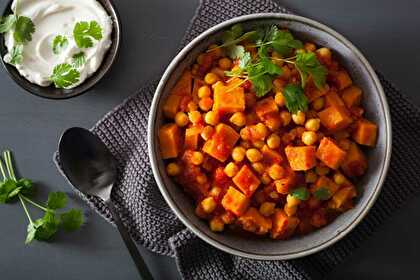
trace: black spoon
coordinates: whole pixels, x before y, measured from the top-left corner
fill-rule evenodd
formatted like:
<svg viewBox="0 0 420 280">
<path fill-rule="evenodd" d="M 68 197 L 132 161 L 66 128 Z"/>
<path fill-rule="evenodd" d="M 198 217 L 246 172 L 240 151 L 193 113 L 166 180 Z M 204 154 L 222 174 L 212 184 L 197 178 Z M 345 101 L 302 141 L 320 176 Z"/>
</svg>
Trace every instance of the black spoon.
<svg viewBox="0 0 420 280">
<path fill-rule="evenodd" d="M 59 152 L 61 165 L 64 172 L 72 185 L 85 194 L 92 195 L 101 198 L 108 207 L 111 213 L 119 231 L 131 256 L 137 267 L 139 273 L 144 280 L 152 280 L 153 278 L 136 246 L 122 222 L 111 200 L 111 193 L 116 177 L 117 172 L 115 159 L 101 140 L 95 135 L 88 130 L 74 127 L 65 131 L 61 137 L 59 145 Z"/>
</svg>

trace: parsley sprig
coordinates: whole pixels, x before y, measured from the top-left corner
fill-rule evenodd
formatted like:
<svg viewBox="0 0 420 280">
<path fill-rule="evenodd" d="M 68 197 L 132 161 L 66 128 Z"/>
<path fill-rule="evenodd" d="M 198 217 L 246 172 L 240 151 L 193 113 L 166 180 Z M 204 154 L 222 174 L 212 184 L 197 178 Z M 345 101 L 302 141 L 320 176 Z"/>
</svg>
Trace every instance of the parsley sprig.
<svg viewBox="0 0 420 280">
<path fill-rule="evenodd" d="M 67 63 L 56 65 L 50 78 L 50 79 L 55 85 L 58 88 L 64 88 L 62 89 L 68 88 L 79 82 L 80 76 L 80 72 L 77 70 L 71 65 Z"/>
<path fill-rule="evenodd" d="M 17 179 L 12 162 L 11 151 L 4 151 L 2 159 L 0 159 L 0 170 L 3 181 L 0 184 L 0 203 L 10 203 L 18 199 L 22 206 L 29 222 L 27 229 L 27 235 L 25 243 L 30 244 L 34 239 L 40 241 L 49 241 L 57 233 L 60 228 L 69 232 L 79 229 L 83 223 L 84 217 L 81 210 L 73 209 L 66 212 L 57 211 L 65 207 L 68 199 L 66 194 L 59 192 L 53 192 L 49 194 L 46 204 L 42 205 L 29 198 L 34 193 L 34 187 L 31 180 L 24 178 Z M 34 220 L 30 214 L 26 202 L 40 209 L 45 212 L 43 217 L 38 219 Z M 6 166 L 4 168 L 3 161 Z"/>
</svg>

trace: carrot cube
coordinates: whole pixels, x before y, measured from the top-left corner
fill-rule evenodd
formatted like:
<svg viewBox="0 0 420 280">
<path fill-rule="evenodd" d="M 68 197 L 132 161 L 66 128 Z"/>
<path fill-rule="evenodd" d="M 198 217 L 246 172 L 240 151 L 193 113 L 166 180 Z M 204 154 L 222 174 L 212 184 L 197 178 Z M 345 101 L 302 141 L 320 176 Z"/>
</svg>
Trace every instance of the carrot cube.
<svg viewBox="0 0 420 280">
<path fill-rule="evenodd" d="M 271 237 L 274 239 L 286 239 L 292 235 L 297 227 L 300 221 L 297 217 L 288 217 L 286 214 L 283 210 L 276 210 L 275 214 L 273 215 L 272 222 Z"/>
<path fill-rule="evenodd" d="M 250 207 L 240 218 L 239 216 L 238 222 L 242 227 L 244 230 L 252 232 L 259 235 L 263 235 L 270 231 L 272 227 L 272 220 L 261 215 L 257 209 L 253 207 Z"/>
<path fill-rule="evenodd" d="M 365 156 L 356 143 L 352 142 L 347 152 L 346 158 L 344 160 L 341 166 L 341 168 L 346 175 L 350 177 L 361 176 L 364 174 L 367 168 L 367 160 Z"/>
<path fill-rule="evenodd" d="M 260 180 L 258 179 L 247 165 L 244 165 L 237 174 L 233 177 L 233 181 L 238 188 L 248 197 L 251 197 L 256 190 L 260 184 Z"/>
<path fill-rule="evenodd" d="M 172 89 L 170 93 L 170 95 L 176 95 L 180 96 L 191 95 L 192 87 L 192 75 L 190 71 L 185 71 Z"/>
<path fill-rule="evenodd" d="M 285 194 L 286 195 L 290 193 L 290 189 L 296 184 L 296 175 L 294 171 L 289 167 L 287 167 L 286 170 L 286 176 L 283 178 L 275 181 L 275 183 L 276 191 L 281 194 Z"/>
<path fill-rule="evenodd" d="M 377 136 L 377 132 L 378 128 L 377 125 L 367 120 L 363 119 L 356 122 L 356 128 L 352 136 L 355 141 L 359 144 L 368 146 L 373 147 L 376 145 Z"/>
<path fill-rule="evenodd" d="M 264 120 L 266 116 L 273 113 L 277 113 L 279 110 L 277 105 L 272 97 L 268 97 L 263 99 L 256 104 L 256 109 L 255 109 L 257 116 L 261 119 L 259 120 Z"/>
<path fill-rule="evenodd" d="M 322 161 L 325 165 L 335 170 L 339 168 L 341 164 L 344 160 L 346 156 L 346 152 L 339 147 L 332 139 L 328 137 L 324 137 L 321 141 L 316 153 L 317 158 Z"/>
<path fill-rule="evenodd" d="M 269 165 L 271 165 L 275 163 L 279 164 L 283 162 L 283 158 L 280 153 L 276 151 L 271 149 L 266 145 L 265 144 L 261 150 L 261 151 L 263 155 L 263 162 Z"/>
<path fill-rule="evenodd" d="M 163 159 L 174 158 L 178 156 L 180 149 L 180 132 L 179 127 L 175 124 L 167 124 L 162 126 L 159 130 L 160 151 Z"/>
<path fill-rule="evenodd" d="M 170 94 L 172 95 L 170 95 L 168 96 L 163 106 L 163 110 L 162 108 L 165 117 L 173 119 L 178 111 L 179 111 L 180 104 L 182 99 L 183 99 L 183 96 Z"/>
<path fill-rule="evenodd" d="M 361 101 L 362 95 L 362 91 L 359 87 L 355 86 L 350 86 L 342 91 L 341 94 L 343 100 L 346 106 L 349 108 L 356 106 L 359 106 Z"/>
<path fill-rule="evenodd" d="M 245 110 L 245 98 L 244 89 L 241 87 L 232 88 L 220 85 L 214 87 L 214 98 L 213 111 L 219 111 L 223 113 L 228 113 L 241 112 Z"/>
<path fill-rule="evenodd" d="M 185 130 L 185 134 L 184 145 L 185 149 L 197 150 L 199 138 L 199 136 L 201 132 L 201 128 L 197 127 L 190 127 L 192 128 L 188 128 Z"/>
<path fill-rule="evenodd" d="M 322 176 L 318 178 L 318 179 L 315 183 L 315 184 L 311 186 L 310 191 L 312 193 L 314 193 L 320 189 L 323 188 L 327 189 L 329 192 L 330 196 L 332 196 L 338 191 L 339 187 L 336 183 L 327 177 L 326 176 Z"/>
<path fill-rule="evenodd" d="M 333 131 L 339 130 L 343 129 L 347 127 L 351 124 L 352 120 L 347 110 L 344 106 L 331 106 L 318 113 L 318 115 L 321 121 L 322 125 L 326 127 L 328 130 Z"/>
<path fill-rule="evenodd" d="M 233 128 L 228 125 L 221 123 L 216 126 L 215 133 L 203 146 L 203 151 L 213 157 L 222 162 L 226 161 L 230 155 L 233 148 L 240 136 Z"/>
<path fill-rule="evenodd" d="M 354 186 L 352 184 L 351 186 L 347 186 L 342 188 L 334 194 L 328 204 L 328 207 L 332 209 L 340 210 L 347 201 L 357 196 L 357 192 Z"/>
<path fill-rule="evenodd" d="M 285 148 L 285 152 L 291 167 L 294 171 L 303 171 L 308 170 L 316 166 L 316 150 L 315 146 L 302 146 L 296 147 L 288 146 Z"/>
<path fill-rule="evenodd" d="M 328 94 L 325 95 L 325 101 L 326 107 L 335 106 L 345 106 L 345 104 L 339 95 L 334 91 L 329 91 Z"/>
<path fill-rule="evenodd" d="M 339 90 L 342 90 L 352 85 L 352 80 L 347 71 L 343 70 L 336 72 L 335 74 L 335 78 L 336 84 Z"/>
<path fill-rule="evenodd" d="M 221 202 L 223 207 L 237 216 L 240 216 L 245 212 L 249 205 L 250 201 L 250 199 L 240 192 L 233 187 L 229 187 Z"/>
</svg>

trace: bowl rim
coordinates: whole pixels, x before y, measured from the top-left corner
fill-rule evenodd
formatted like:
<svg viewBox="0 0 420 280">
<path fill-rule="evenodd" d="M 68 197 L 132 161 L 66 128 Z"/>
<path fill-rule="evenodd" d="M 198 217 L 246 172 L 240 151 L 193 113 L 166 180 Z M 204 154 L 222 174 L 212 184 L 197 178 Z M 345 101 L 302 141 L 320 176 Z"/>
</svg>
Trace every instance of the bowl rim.
<svg viewBox="0 0 420 280">
<path fill-rule="evenodd" d="M 171 62 L 164 73 L 156 89 L 150 109 L 148 125 L 148 152 L 154 177 L 161 192 L 165 200 L 172 210 L 185 226 L 201 239 L 212 246 L 230 254 L 252 259 L 263 260 L 288 260 L 303 257 L 320 251 L 330 246 L 341 239 L 359 224 L 369 211 L 377 199 L 379 195 L 389 168 L 392 148 L 392 139 L 391 116 L 385 94 L 382 86 L 375 72 L 370 64 L 358 49 L 348 40 L 343 36 L 329 27 L 317 21 L 305 17 L 287 14 L 275 13 L 258 13 L 233 18 L 218 24 L 210 28 L 198 36 L 185 46 Z M 341 231 L 324 242 L 313 247 L 296 252 L 286 253 L 279 255 L 270 255 L 251 253 L 240 250 L 229 246 L 213 238 L 202 231 L 189 220 L 178 207 L 179 207 L 168 191 L 160 175 L 158 164 L 159 159 L 155 153 L 156 149 L 156 145 L 154 135 L 157 112 L 157 107 L 167 82 L 177 66 L 197 44 L 207 37 L 234 24 L 246 21 L 262 19 L 272 19 L 296 21 L 316 28 L 331 35 L 341 42 L 353 52 L 366 69 L 378 92 L 380 101 L 385 117 L 385 159 L 382 165 L 379 178 L 372 195 L 368 199 L 365 206 L 354 220 L 353 220 Z"/>
<path fill-rule="evenodd" d="M 102 63 L 96 71 L 81 84 L 74 88 L 70 89 L 56 89 L 63 91 L 64 94 L 55 96 L 51 95 L 46 95 L 32 90 L 32 87 L 40 88 L 42 89 L 51 87 L 53 86 L 43 87 L 29 81 L 24 77 L 20 75 L 18 71 L 14 66 L 7 63 L 3 60 L 4 55 L 3 50 L 6 50 L 4 34 L 1 34 L 0 43 L 0 57 L 1 63 L 8 74 L 17 85 L 32 95 L 46 99 L 53 100 L 65 100 L 79 96 L 87 92 L 100 82 L 107 73 L 108 73 L 118 57 L 122 38 L 122 32 L 120 15 L 114 4 L 113 0 L 96 0 L 105 10 L 110 18 L 112 19 L 113 29 L 112 33 L 116 33 L 116 39 L 112 41 L 111 45 L 104 55 Z M 2 13 L 2 15 L 9 11 L 14 0 L 9 0 Z M 110 11 L 107 10 L 102 1 L 109 5 Z M 105 62 L 109 59 L 108 63 Z M 110 51 L 114 49 L 112 53 Z"/>
</svg>

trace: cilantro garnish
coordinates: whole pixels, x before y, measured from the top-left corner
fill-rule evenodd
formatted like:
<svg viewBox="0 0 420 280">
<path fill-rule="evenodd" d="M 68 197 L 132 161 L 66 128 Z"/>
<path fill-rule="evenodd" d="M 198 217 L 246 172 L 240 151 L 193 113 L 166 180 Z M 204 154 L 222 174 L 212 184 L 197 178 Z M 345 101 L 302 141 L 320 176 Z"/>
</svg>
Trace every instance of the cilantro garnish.
<svg viewBox="0 0 420 280">
<path fill-rule="evenodd" d="M 315 191 L 313 195 L 315 195 L 313 196 L 319 200 L 328 200 L 331 196 L 329 189 L 325 187 L 321 187 Z"/>
<path fill-rule="evenodd" d="M 295 189 L 294 189 L 291 194 L 294 197 L 300 200 L 304 201 L 308 199 L 309 199 L 310 194 L 306 187 L 299 187 Z"/>
<path fill-rule="evenodd" d="M 69 43 L 67 38 L 66 36 L 58 35 L 54 38 L 52 45 L 52 49 L 54 54 L 58 55 L 59 54 L 65 49 L 67 48 Z"/>
<path fill-rule="evenodd" d="M 1 18 L 0 21 L 0 33 L 4 33 L 9 31 L 13 29 L 15 24 L 17 20 L 17 19 L 16 15 L 12 14 Z"/>
<path fill-rule="evenodd" d="M 289 31 L 279 30 L 277 26 L 273 25 L 268 27 L 264 30 L 259 32 L 260 36 L 259 40 L 257 42 L 257 47 L 263 47 L 263 50 L 269 47 L 273 48 L 276 51 L 280 54 L 286 56 L 290 55 L 294 49 L 299 49 L 304 47 L 301 41 L 294 39 L 293 35 Z M 265 34 L 262 36 L 260 35 Z"/>
<path fill-rule="evenodd" d="M 23 16 L 18 16 L 17 20 L 15 24 L 15 29 L 13 34 L 14 36 L 15 41 L 19 44 L 25 44 L 31 41 L 32 39 L 32 35 L 35 31 L 35 26 L 31 19 L 27 17 Z"/>
<path fill-rule="evenodd" d="M 93 46 L 93 42 L 92 38 L 98 40 L 102 39 L 102 29 L 98 22 L 94 21 L 88 22 L 83 21 L 76 23 L 76 24 L 73 31 L 73 35 L 77 45 L 80 48 L 89 48 Z"/>
<path fill-rule="evenodd" d="M 23 45 L 17 45 L 13 47 L 11 52 L 9 54 L 10 57 L 7 58 L 7 61 L 5 60 L 7 62 L 15 66 L 22 63 L 23 59 Z"/>
<path fill-rule="evenodd" d="M 308 53 L 302 52 L 298 52 L 296 57 L 296 61 L 295 65 L 300 74 L 301 78 L 302 87 L 305 87 L 308 76 L 311 75 L 315 84 L 317 88 L 322 88 L 325 86 L 326 80 L 327 71 L 325 67 L 319 62 L 315 54 L 310 52 Z"/>
<path fill-rule="evenodd" d="M 73 66 L 67 63 L 63 63 L 58 65 L 54 67 L 53 73 L 50 79 L 54 83 L 57 88 L 68 88 L 75 84 L 79 82 L 80 76 L 80 72 L 73 68 Z"/>
<path fill-rule="evenodd" d="M 86 56 L 84 52 L 80 52 L 75 54 L 74 54 L 72 58 L 73 58 L 73 63 L 72 63 L 74 68 L 81 68 L 86 62 Z"/>
<path fill-rule="evenodd" d="M 292 84 L 288 84 L 284 89 L 283 94 L 285 101 L 286 106 L 289 111 L 290 112 L 294 114 L 300 111 L 304 112 L 307 111 L 308 107 L 308 101 L 301 86 Z"/>
<path fill-rule="evenodd" d="M 29 222 L 27 229 L 27 235 L 25 243 L 28 244 L 34 240 L 47 241 L 51 239 L 57 232 L 60 228 L 66 231 L 71 231 L 79 229 L 83 223 L 84 218 L 83 214 L 80 210 L 72 209 L 66 212 L 59 213 L 56 211 L 65 207 L 67 203 L 67 195 L 61 192 L 54 192 L 49 194 L 48 200 L 44 206 L 32 200 L 28 197 L 33 193 L 33 184 L 31 180 L 23 178 L 17 179 L 12 163 L 11 152 L 6 150 L 0 160 L 0 172 L 3 180 L 0 184 L 0 203 L 9 203 L 18 199 L 21 203 Z M 33 220 L 25 203 L 29 203 L 45 212 L 44 217 Z M 4 161 L 6 168 L 2 165 Z"/>
</svg>

